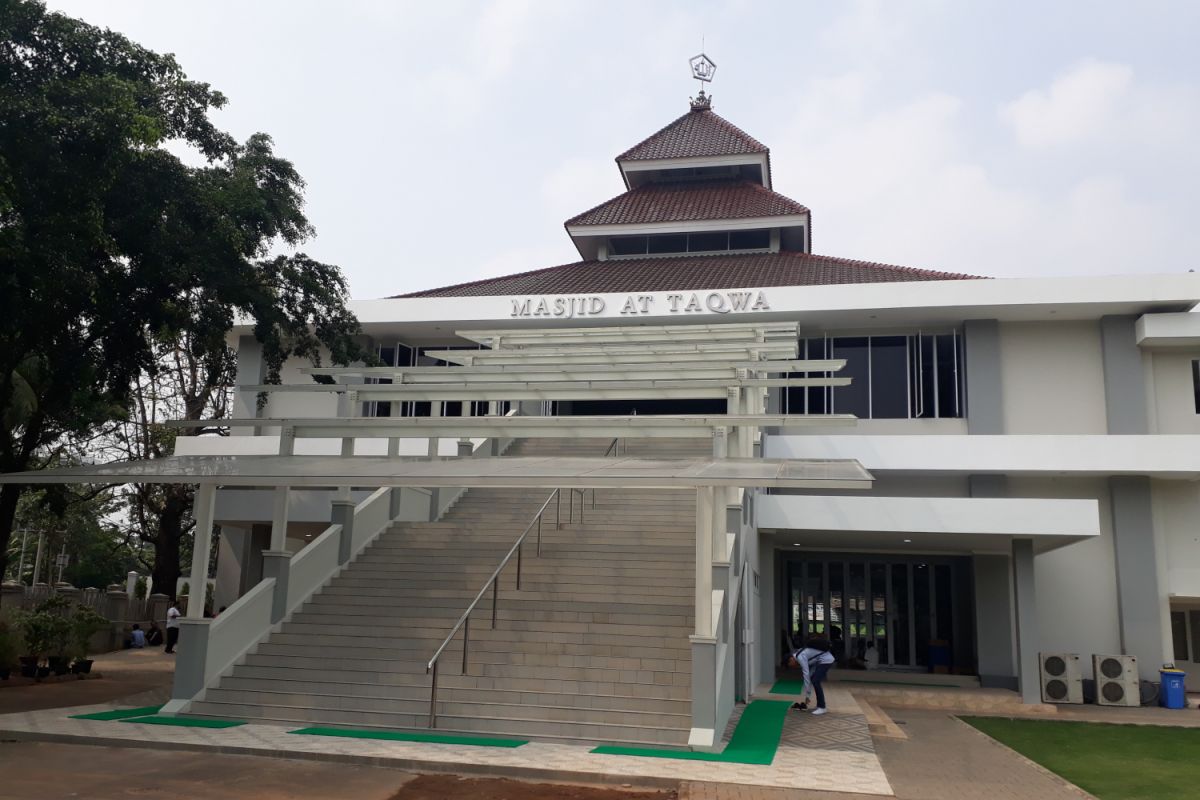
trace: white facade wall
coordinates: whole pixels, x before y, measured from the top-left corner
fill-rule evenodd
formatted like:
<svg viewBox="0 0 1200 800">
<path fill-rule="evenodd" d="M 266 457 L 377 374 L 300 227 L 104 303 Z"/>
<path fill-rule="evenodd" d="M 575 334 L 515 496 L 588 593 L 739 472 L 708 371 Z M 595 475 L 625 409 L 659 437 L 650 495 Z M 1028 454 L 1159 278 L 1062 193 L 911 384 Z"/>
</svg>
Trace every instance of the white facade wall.
<svg viewBox="0 0 1200 800">
<path fill-rule="evenodd" d="M 1192 370 L 1192 362 L 1200 357 L 1200 348 L 1194 349 L 1149 351 L 1145 356 L 1149 363 L 1151 430 L 1156 433 L 1179 433 L 1200 434 L 1200 415 L 1196 412 Z"/>
<path fill-rule="evenodd" d="M 999 326 L 1001 360 L 1004 428 L 1005 434 L 1103 434 L 1107 432 L 1103 367 L 1099 324 L 1091 320 L 1078 322 L 1025 322 L 1003 323 Z"/>
<path fill-rule="evenodd" d="M 1072 652 L 1081 654 L 1085 675 L 1091 675 L 1090 653 L 1121 653 L 1111 506 L 1106 479 L 1100 478 L 1018 478 L 1009 479 L 1009 496 L 1032 498 L 1084 498 L 1097 500 L 1100 514 L 1100 536 L 1039 555 L 1035 559 L 1035 571 L 1039 650 L 1045 652 Z"/>
</svg>

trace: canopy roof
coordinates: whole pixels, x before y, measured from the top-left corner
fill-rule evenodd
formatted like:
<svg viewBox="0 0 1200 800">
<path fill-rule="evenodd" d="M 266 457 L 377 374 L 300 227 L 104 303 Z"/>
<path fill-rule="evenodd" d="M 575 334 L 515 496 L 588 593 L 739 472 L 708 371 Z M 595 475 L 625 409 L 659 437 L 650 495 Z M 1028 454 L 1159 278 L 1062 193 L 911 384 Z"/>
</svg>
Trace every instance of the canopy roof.
<svg viewBox="0 0 1200 800">
<path fill-rule="evenodd" d="M 39 484 L 74 483 L 211 483 L 223 486 L 360 487 L 444 487 L 673 488 L 683 489 L 710 486 L 763 487 L 802 489 L 867 489 L 874 478 L 858 462 L 847 460 L 713 459 L 653 459 L 626 457 L 589 458 L 579 457 L 408 458 L 377 456 L 174 456 L 165 458 L 103 465 L 92 465 L 0 475 L 0 483 Z"/>
</svg>

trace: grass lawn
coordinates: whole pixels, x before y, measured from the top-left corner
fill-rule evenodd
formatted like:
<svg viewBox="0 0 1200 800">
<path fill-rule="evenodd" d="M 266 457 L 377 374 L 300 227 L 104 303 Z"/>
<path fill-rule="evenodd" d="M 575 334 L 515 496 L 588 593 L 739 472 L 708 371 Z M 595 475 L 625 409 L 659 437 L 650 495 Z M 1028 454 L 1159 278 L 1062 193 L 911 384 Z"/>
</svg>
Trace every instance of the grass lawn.
<svg viewBox="0 0 1200 800">
<path fill-rule="evenodd" d="M 1200 796 L 1200 729 L 1058 721 L 1023 720 L 963 716 L 962 720 L 1103 800 L 1189 800 Z"/>
</svg>

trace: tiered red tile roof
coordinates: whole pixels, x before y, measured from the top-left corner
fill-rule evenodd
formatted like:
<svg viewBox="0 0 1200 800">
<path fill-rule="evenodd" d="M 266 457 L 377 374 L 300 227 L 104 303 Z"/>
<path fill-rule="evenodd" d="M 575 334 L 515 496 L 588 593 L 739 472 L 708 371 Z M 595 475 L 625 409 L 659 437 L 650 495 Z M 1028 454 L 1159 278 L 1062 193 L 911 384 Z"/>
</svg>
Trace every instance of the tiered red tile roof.
<svg viewBox="0 0 1200 800">
<path fill-rule="evenodd" d="M 626 192 L 566 221 L 566 226 L 623 224 L 784 216 L 809 213 L 806 207 L 757 183 L 745 180 L 725 180 L 648 183 Z"/>
<path fill-rule="evenodd" d="M 713 290 L 735 288 L 981 279 L 981 276 L 943 272 L 787 251 L 771 253 L 619 259 L 580 262 L 396 296 L 408 298 L 577 294 Z"/>
<path fill-rule="evenodd" d="M 617 161 L 645 160 L 746 154 L 753 153 L 768 153 L 770 149 L 709 109 L 690 111 L 617 157 Z"/>
</svg>

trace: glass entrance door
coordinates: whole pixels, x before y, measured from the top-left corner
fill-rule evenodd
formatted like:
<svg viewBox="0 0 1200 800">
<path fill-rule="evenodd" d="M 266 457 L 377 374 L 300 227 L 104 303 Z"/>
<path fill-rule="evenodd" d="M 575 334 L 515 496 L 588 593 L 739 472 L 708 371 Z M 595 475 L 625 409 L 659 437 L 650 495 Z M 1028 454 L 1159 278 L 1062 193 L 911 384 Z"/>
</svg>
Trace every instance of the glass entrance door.
<svg viewBox="0 0 1200 800">
<path fill-rule="evenodd" d="M 785 555 L 788 587 L 787 631 L 793 643 L 799 645 L 808 635 L 821 634 L 829 638 L 840 663 L 873 668 L 920 669 L 946 671 L 973 671 L 973 633 L 970 608 L 969 560 L 962 557 L 910 557 L 889 555 L 800 553 Z"/>
</svg>

